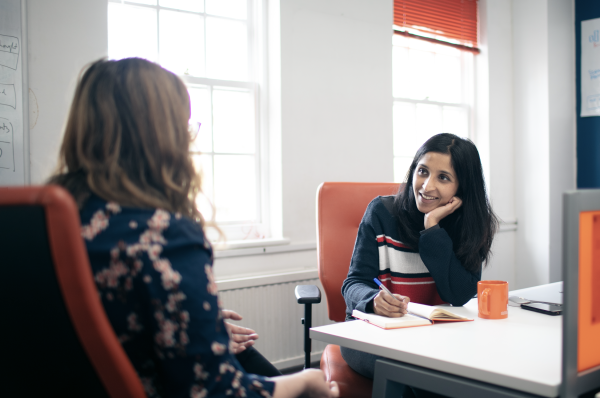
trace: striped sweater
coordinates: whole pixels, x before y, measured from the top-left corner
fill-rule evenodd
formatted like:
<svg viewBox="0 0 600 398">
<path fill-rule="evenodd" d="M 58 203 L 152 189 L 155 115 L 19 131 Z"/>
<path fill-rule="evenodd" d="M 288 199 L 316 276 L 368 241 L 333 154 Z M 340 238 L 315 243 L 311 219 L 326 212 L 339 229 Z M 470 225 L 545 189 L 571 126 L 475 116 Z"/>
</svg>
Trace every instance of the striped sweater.
<svg viewBox="0 0 600 398">
<path fill-rule="evenodd" d="M 412 302 L 433 305 L 445 303 L 461 306 L 471 299 L 477 290 L 477 284 L 481 276 L 480 272 L 474 274 L 466 270 L 454 254 L 450 237 L 444 229 L 436 226 L 421 232 L 418 251 L 403 243 L 398 226 L 398 218 L 391 213 L 393 196 L 376 197 L 369 205 L 359 227 L 348 275 L 342 286 L 342 293 L 345 299 L 347 319 L 351 318 L 352 309 L 357 309 L 364 312 L 373 312 L 373 300 L 379 291 L 373 279 L 378 277 L 386 287 L 394 293 L 408 296 Z"/>
</svg>

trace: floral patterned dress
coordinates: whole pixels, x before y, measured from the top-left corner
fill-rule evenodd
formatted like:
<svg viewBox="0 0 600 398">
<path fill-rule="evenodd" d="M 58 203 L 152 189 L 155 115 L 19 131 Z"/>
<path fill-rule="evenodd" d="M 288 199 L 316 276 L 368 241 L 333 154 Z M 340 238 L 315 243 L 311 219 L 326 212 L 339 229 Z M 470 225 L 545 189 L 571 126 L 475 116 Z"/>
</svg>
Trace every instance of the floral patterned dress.
<svg viewBox="0 0 600 398">
<path fill-rule="evenodd" d="M 271 397 L 275 383 L 262 377 L 246 374 L 229 349 L 229 337 L 225 327 L 212 271 L 212 250 L 199 225 L 188 218 L 158 209 L 127 208 L 92 195 L 81 212 L 82 234 L 85 241 L 99 294 L 112 326 L 141 379 L 148 397 Z"/>
</svg>

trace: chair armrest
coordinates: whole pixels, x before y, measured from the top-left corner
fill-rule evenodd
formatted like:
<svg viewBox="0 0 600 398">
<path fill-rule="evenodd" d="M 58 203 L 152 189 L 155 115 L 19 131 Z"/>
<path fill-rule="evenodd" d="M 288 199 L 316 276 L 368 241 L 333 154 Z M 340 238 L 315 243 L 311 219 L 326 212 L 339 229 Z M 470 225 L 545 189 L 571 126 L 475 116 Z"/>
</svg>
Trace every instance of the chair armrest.
<svg viewBox="0 0 600 398">
<path fill-rule="evenodd" d="M 297 285 L 295 289 L 295 295 L 299 304 L 304 304 L 321 303 L 321 293 L 319 288 L 315 285 Z"/>
</svg>

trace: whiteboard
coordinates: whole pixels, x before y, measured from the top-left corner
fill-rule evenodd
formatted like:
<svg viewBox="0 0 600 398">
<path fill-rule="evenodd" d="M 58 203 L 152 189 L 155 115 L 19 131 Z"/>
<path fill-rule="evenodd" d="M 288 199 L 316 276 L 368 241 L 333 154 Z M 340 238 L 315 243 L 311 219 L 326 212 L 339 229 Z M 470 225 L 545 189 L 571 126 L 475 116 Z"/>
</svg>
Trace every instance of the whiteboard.
<svg viewBox="0 0 600 398">
<path fill-rule="evenodd" d="M 600 116 L 600 18 L 581 21 L 581 110 L 580 117 Z"/>
<path fill-rule="evenodd" d="M 28 83 L 27 78 L 27 51 L 26 0 L 1 0 L 0 5 L 0 186 L 29 184 L 30 178 L 29 169 Z"/>
</svg>

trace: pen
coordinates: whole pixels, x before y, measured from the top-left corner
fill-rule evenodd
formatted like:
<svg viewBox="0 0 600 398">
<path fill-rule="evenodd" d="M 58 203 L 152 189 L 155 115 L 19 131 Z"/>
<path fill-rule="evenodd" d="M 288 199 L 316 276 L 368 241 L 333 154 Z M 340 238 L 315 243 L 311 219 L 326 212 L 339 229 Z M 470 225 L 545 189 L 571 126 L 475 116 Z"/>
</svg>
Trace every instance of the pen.
<svg viewBox="0 0 600 398">
<path fill-rule="evenodd" d="M 393 298 L 402 303 L 404 301 L 399 300 L 396 296 L 379 281 L 379 279 L 375 278 L 374 277 L 374 281 L 379 287 L 381 289 L 392 296 Z"/>
<path fill-rule="evenodd" d="M 389 294 L 397 300 L 397 301 L 402 302 L 397 297 L 392 294 L 390 290 L 385 287 L 377 278 L 374 278 L 374 282 L 379 286 L 379 288 L 383 290 Z M 408 313 L 412 315 L 426 320 L 430 322 L 432 322 L 431 320 L 423 316 L 415 314 L 407 310 L 407 314 Z"/>
</svg>

